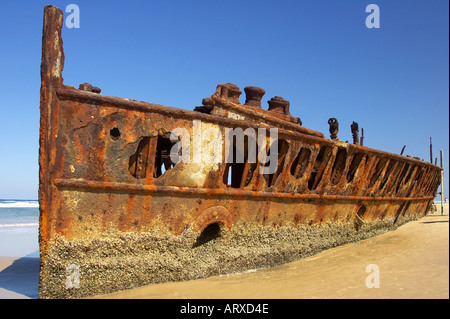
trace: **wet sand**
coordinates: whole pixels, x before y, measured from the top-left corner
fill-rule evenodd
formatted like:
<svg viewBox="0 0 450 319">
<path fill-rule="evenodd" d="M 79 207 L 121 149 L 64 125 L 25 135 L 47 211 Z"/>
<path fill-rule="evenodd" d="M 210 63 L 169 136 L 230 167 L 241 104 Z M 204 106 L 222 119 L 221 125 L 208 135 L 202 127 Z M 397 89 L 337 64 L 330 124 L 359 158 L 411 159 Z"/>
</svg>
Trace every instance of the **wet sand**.
<svg viewBox="0 0 450 319">
<path fill-rule="evenodd" d="M 274 299 L 343 298 L 347 299 L 360 298 L 382 299 L 405 298 L 449 298 L 449 213 L 447 203 L 442 217 L 439 206 L 437 211 L 417 221 L 410 222 L 393 231 L 362 241 L 330 249 L 311 257 L 277 267 L 183 282 L 156 284 L 101 296 L 97 298 L 116 298 L 201 299 L 205 298 L 220 299 L 225 298 Z M 365 283 L 369 276 L 369 284 L 375 282 L 373 278 L 376 274 L 373 269 L 378 269 L 379 288 L 368 288 Z M 370 265 L 376 265 L 377 268 L 365 269 Z"/>
<path fill-rule="evenodd" d="M 417 221 L 410 222 L 393 231 L 362 241 L 327 250 L 311 257 L 280 266 L 241 273 L 207 278 L 198 280 L 151 285 L 101 296 L 96 298 L 120 298 L 197 299 L 210 298 L 257 299 L 362 298 L 384 299 L 399 298 L 449 298 L 449 211 L 446 203 L 443 217 L 440 213 L 440 205 L 437 211 Z M 0 257 L 0 299 L 9 298 L 37 298 L 37 287 L 39 275 L 39 258 Z M 375 264 L 379 270 L 379 288 L 367 288 L 366 282 L 367 276 L 373 276 L 375 272 L 366 272 L 366 266 Z"/>
</svg>

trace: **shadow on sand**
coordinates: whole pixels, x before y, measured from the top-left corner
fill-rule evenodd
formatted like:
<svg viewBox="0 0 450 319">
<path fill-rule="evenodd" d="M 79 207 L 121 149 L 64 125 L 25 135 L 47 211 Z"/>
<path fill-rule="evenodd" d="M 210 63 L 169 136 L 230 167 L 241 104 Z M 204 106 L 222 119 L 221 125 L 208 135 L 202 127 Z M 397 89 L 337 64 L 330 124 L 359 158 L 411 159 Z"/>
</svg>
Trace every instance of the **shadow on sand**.
<svg viewBox="0 0 450 319">
<path fill-rule="evenodd" d="M 0 288 L 1 288 L 18 293 L 30 298 L 34 299 L 38 298 L 39 265 L 40 259 L 35 257 L 30 257 L 26 256 L 16 260 L 9 266 L 0 272 Z"/>
<path fill-rule="evenodd" d="M 448 219 L 447 221 L 443 220 L 438 220 L 440 221 L 425 221 L 420 223 L 425 224 L 440 223 L 449 223 Z"/>
</svg>

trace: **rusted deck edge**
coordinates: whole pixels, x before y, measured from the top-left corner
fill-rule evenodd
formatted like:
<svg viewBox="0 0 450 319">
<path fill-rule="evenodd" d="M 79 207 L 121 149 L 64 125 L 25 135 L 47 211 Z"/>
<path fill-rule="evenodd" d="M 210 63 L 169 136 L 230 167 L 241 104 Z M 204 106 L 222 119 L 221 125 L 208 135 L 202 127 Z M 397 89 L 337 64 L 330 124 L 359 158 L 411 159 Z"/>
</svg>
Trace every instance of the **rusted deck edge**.
<svg viewBox="0 0 450 319">
<path fill-rule="evenodd" d="M 224 107 L 232 111 L 236 111 L 239 113 L 245 114 L 245 116 L 249 116 L 254 119 L 260 121 L 263 119 L 266 123 L 273 124 L 286 127 L 287 128 L 305 134 L 323 138 L 324 134 L 321 132 L 315 131 L 311 129 L 290 122 L 273 116 L 270 113 L 270 111 L 262 110 L 255 111 L 246 107 L 226 100 L 220 97 L 214 96 L 211 98 L 218 102 L 221 107 Z"/>
<path fill-rule="evenodd" d="M 366 201 L 390 201 L 394 202 L 409 201 L 427 201 L 432 200 L 435 196 L 417 197 L 381 197 L 359 196 L 349 196 L 318 194 L 302 194 L 274 192 L 262 192 L 234 189 L 220 189 L 198 188 L 171 186 L 161 186 L 137 184 L 101 182 L 73 180 L 69 179 L 56 179 L 54 185 L 62 189 L 80 189 L 110 192 L 142 193 L 145 194 L 157 192 L 160 193 L 172 193 L 192 195 L 209 195 L 242 197 L 272 198 L 283 198 L 303 200 L 313 199 L 322 200 Z"/>
<path fill-rule="evenodd" d="M 244 128 L 250 127 L 257 128 L 261 126 L 250 122 L 228 118 L 192 111 L 158 104 L 118 97 L 109 96 L 75 89 L 59 88 L 56 91 L 59 98 L 63 100 L 66 99 L 86 102 L 88 103 L 97 104 L 108 107 L 120 108 L 148 113 L 153 112 L 179 118 L 198 120 L 214 123 L 225 124 L 233 128 L 239 127 Z M 421 160 L 364 146 L 348 143 L 348 147 L 361 152 L 385 156 L 394 159 L 411 162 L 441 170 L 441 167 Z M 338 143 L 332 140 L 306 133 L 302 133 L 298 131 L 294 132 L 280 128 L 278 128 L 279 134 L 293 137 L 299 139 L 308 139 L 315 143 L 326 144 L 332 146 Z M 295 125 L 279 119 L 281 126 L 291 125 Z M 223 103 L 228 107 L 236 106 L 236 104 L 227 101 Z"/>
<path fill-rule="evenodd" d="M 250 126 L 251 127 L 257 125 L 243 125 L 243 121 L 221 117 L 217 116 L 184 109 L 152 103 L 117 97 L 108 96 L 99 94 L 75 89 L 59 88 L 57 92 L 59 98 L 64 99 L 78 100 L 98 103 L 103 105 L 114 104 L 115 107 L 119 106 L 123 108 L 147 112 L 155 112 L 167 115 L 176 115 L 185 118 L 199 119 L 207 121 L 214 122 L 219 119 L 234 127 Z M 221 99 L 221 105 L 230 108 L 238 108 L 240 112 L 260 120 L 262 117 L 266 122 L 270 122 L 278 126 L 289 128 L 299 133 L 309 135 L 316 137 L 323 138 L 323 133 L 312 130 L 265 114 L 261 114 L 251 110 L 248 110 L 236 104 Z"/>
</svg>

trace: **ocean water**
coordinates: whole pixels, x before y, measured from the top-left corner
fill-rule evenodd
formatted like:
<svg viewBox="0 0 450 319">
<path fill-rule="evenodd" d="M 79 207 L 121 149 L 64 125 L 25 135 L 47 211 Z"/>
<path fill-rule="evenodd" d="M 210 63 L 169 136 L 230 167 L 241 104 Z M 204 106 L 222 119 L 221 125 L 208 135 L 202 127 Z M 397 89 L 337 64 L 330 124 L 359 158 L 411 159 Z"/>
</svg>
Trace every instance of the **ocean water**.
<svg viewBox="0 0 450 319">
<path fill-rule="evenodd" d="M 39 205 L 37 200 L 8 200 L 0 199 L 0 256 L 19 257 L 39 257 L 38 231 L 39 221 Z"/>
</svg>

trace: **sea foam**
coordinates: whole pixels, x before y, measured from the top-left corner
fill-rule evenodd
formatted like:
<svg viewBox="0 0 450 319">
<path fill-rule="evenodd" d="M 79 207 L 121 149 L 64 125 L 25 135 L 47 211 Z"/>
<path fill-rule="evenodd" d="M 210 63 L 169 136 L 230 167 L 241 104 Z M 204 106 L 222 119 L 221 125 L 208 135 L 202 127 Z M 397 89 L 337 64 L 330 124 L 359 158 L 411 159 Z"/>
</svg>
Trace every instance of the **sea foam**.
<svg viewBox="0 0 450 319">
<path fill-rule="evenodd" d="M 39 202 L 37 201 L 17 201 L 10 200 L 6 201 L 0 201 L 0 208 L 38 208 L 39 206 Z"/>
</svg>

